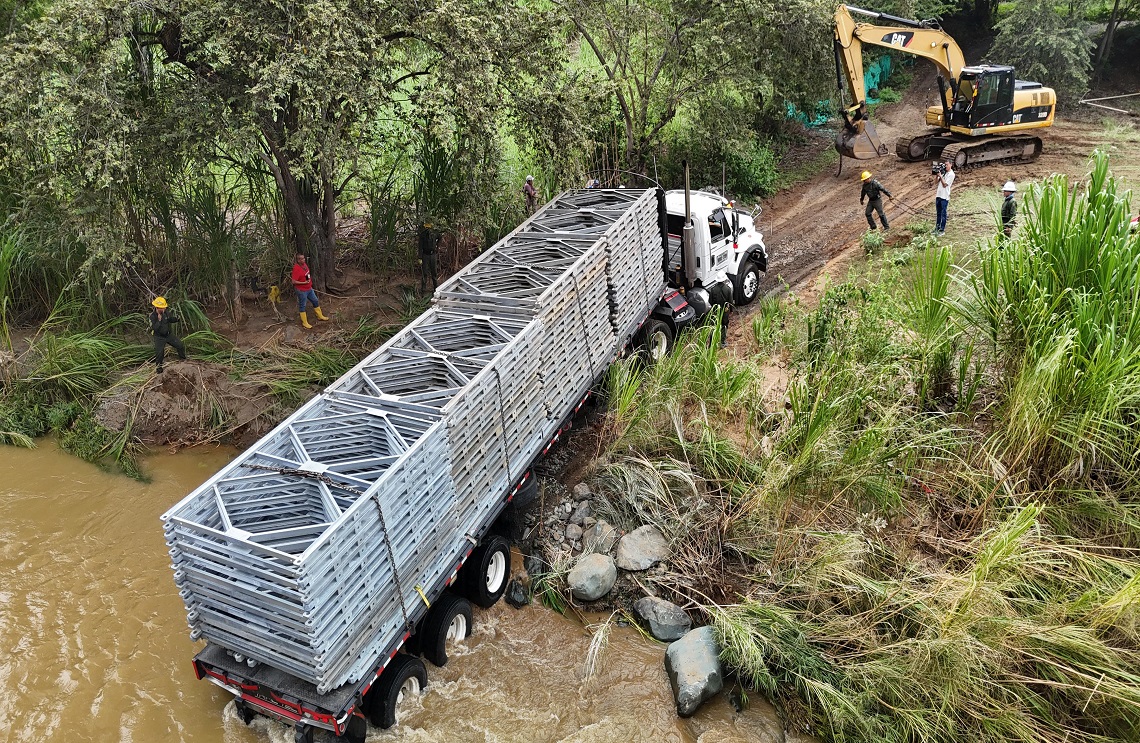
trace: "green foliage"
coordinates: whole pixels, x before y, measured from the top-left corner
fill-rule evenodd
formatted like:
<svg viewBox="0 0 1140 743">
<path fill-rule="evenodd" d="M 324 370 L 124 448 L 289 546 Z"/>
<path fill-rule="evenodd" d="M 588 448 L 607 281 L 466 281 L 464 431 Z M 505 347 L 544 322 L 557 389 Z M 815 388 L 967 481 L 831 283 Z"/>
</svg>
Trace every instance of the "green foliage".
<svg viewBox="0 0 1140 743">
<path fill-rule="evenodd" d="M 879 89 L 879 94 L 878 96 L 881 103 L 896 103 L 902 100 L 902 94 L 890 87 L 884 87 Z"/>
<path fill-rule="evenodd" d="M 981 313 L 980 321 L 1000 344 L 1001 361 L 1009 374 L 1006 390 L 1008 397 L 994 445 L 1011 471 L 1031 473 L 1035 482 L 1088 482 L 1092 477 L 1132 488 L 1139 471 L 1140 432 L 1135 424 L 1140 407 L 1140 286 L 1135 268 L 1140 260 L 1140 236 L 1129 232 L 1129 192 L 1122 193 L 1109 173 L 1107 155 L 1097 153 L 1086 189 L 1069 190 L 1067 179 L 1055 175 L 1027 199 L 1025 223 L 1019 239 L 984 256 L 981 277 L 974 282 L 975 302 Z"/>
<path fill-rule="evenodd" d="M 860 239 L 864 250 L 867 255 L 871 255 L 882 252 L 883 247 L 885 243 L 885 239 L 882 232 L 878 230 L 867 230 Z"/>
<path fill-rule="evenodd" d="M 778 297 L 764 297 L 759 300 L 757 309 L 751 323 L 753 339 L 760 353 L 771 353 L 784 326 L 784 321 L 787 313 L 785 307 Z"/>
<path fill-rule="evenodd" d="M 1002 64 L 1015 65 L 1019 79 L 1034 80 L 1054 88 L 1061 103 L 1074 103 L 1087 90 L 1091 66 L 1092 42 L 1085 33 L 1083 20 L 1079 15 L 1061 14 L 1050 0 L 1017 0 L 1015 10 L 996 24 L 997 35 L 988 55 L 989 59 Z M 1070 12 L 1074 6 L 1068 5 Z"/>
</svg>

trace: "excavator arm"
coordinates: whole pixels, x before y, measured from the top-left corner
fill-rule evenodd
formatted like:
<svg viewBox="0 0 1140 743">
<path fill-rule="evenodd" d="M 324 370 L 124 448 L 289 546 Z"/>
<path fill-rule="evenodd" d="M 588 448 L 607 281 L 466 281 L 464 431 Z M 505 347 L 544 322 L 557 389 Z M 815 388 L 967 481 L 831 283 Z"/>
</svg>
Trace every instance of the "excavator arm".
<svg viewBox="0 0 1140 743">
<path fill-rule="evenodd" d="M 932 21 L 916 21 L 840 4 L 835 12 L 834 43 L 838 83 L 841 94 L 845 82 L 851 98 L 851 105 L 843 105 L 844 126 L 836 138 L 836 149 L 844 156 L 862 160 L 884 155 L 888 152 L 868 118 L 862 52 L 863 44 L 879 46 L 925 58 L 934 63 L 939 72 L 940 96 L 945 113 L 952 106 L 960 73 L 965 64 L 964 55 L 956 42 Z M 851 13 L 866 16 L 889 25 L 856 22 Z"/>
</svg>

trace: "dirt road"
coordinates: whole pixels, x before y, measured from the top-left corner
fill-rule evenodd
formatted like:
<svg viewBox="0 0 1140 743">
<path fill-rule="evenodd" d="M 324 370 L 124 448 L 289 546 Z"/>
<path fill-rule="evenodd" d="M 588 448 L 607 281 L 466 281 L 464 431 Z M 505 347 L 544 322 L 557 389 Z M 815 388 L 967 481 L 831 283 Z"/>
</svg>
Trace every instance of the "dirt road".
<svg viewBox="0 0 1140 743">
<path fill-rule="evenodd" d="M 922 217 L 934 222 L 934 182 L 928 163 L 904 163 L 893 154 L 894 142 L 900 136 L 918 133 L 924 130 L 923 111 L 937 101 L 935 77 L 932 71 L 917 76 L 900 103 L 878 106 L 872 116 L 882 140 L 892 153 L 873 161 L 844 160 L 842 174 L 837 177 L 834 167 L 763 203 L 760 226 L 765 235 L 771 262 L 761 291 L 773 290 L 783 282 L 799 286 L 812 280 L 820 267 L 850 248 L 856 248 L 867 226 L 859 200 L 861 170 L 868 169 L 894 195 L 884 203 L 892 227 L 898 228 Z M 1113 171 L 1132 184 L 1140 183 L 1140 156 L 1136 129 L 1122 120 L 1119 129 L 1088 109 L 1061 113 L 1053 127 L 1040 131 L 1045 141 L 1042 157 L 1030 165 L 993 165 L 959 172 L 954 187 L 956 192 L 979 188 L 992 190 L 995 196 L 1006 179 L 1018 182 L 1038 181 L 1053 173 L 1065 173 L 1075 180 L 1084 174 L 1089 156 L 1099 147 L 1112 151 Z M 904 204 L 920 210 L 925 218 L 905 209 Z M 951 198 L 951 218 L 956 204 Z"/>
</svg>

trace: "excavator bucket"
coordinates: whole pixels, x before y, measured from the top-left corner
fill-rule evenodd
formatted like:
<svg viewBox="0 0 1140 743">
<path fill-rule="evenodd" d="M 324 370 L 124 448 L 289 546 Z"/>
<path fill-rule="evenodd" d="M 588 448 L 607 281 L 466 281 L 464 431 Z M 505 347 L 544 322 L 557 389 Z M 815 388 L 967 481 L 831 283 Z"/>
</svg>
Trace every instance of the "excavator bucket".
<svg viewBox="0 0 1140 743">
<path fill-rule="evenodd" d="M 869 120 L 863 119 L 852 125 L 841 128 L 835 138 L 835 148 L 842 156 L 858 160 L 874 159 L 888 154 L 888 149 L 880 140 L 874 125 Z"/>
</svg>

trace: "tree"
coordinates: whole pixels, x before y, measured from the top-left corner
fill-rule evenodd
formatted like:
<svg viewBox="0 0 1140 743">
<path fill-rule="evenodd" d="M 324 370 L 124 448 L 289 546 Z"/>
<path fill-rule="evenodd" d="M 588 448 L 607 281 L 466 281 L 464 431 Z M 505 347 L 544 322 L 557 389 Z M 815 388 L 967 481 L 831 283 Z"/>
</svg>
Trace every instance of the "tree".
<svg viewBox="0 0 1140 743">
<path fill-rule="evenodd" d="M 685 106 L 703 100 L 743 95 L 762 101 L 762 90 L 774 90 L 778 98 L 819 100 L 829 79 L 831 5 L 817 0 L 794 0 L 782 3 L 703 2 L 696 0 L 632 0 L 623 4 L 603 0 L 563 0 L 565 9 L 587 52 L 583 58 L 595 64 L 614 101 L 623 135 L 625 165 L 643 173 L 650 150 L 660 142 L 663 131 Z"/>
<path fill-rule="evenodd" d="M 1091 64 L 1092 44 L 1083 29 L 1083 19 L 1077 11 L 1063 15 L 1058 13 L 1050 0 L 1017 0 L 1015 9 L 996 25 L 998 33 L 988 57 L 1001 63 L 1015 65 L 1019 78 L 1041 82 L 1054 88 L 1060 102 L 1074 102 L 1087 90 Z"/>
<path fill-rule="evenodd" d="M 126 4 L 113 0 L 61 0 L 6 51 L 0 69 L 9 89 L 0 93 L 0 135 L 7 143 L 6 155 L 46 169 L 39 185 L 50 191 L 69 178 L 82 190 L 114 194 L 150 178 L 181 177 L 174 153 L 203 168 L 225 160 L 236 168 L 268 171 L 280 192 L 296 250 L 312 256 L 318 288 L 326 290 L 334 273 L 338 200 L 357 173 L 355 166 L 371 137 L 384 136 L 380 122 L 408 120 L 414 113 L 436 120 L 449 118 L 471 132 L 493 131 L 497 114 L 516 81 L 539 77 L 558 56 L 547 53 L 550 19 L 521 3 L 506 4 L 489 0 L 318 0 L 275 2 L 252 0 L 159 0 L 146 4 Z"/>
</svg>

